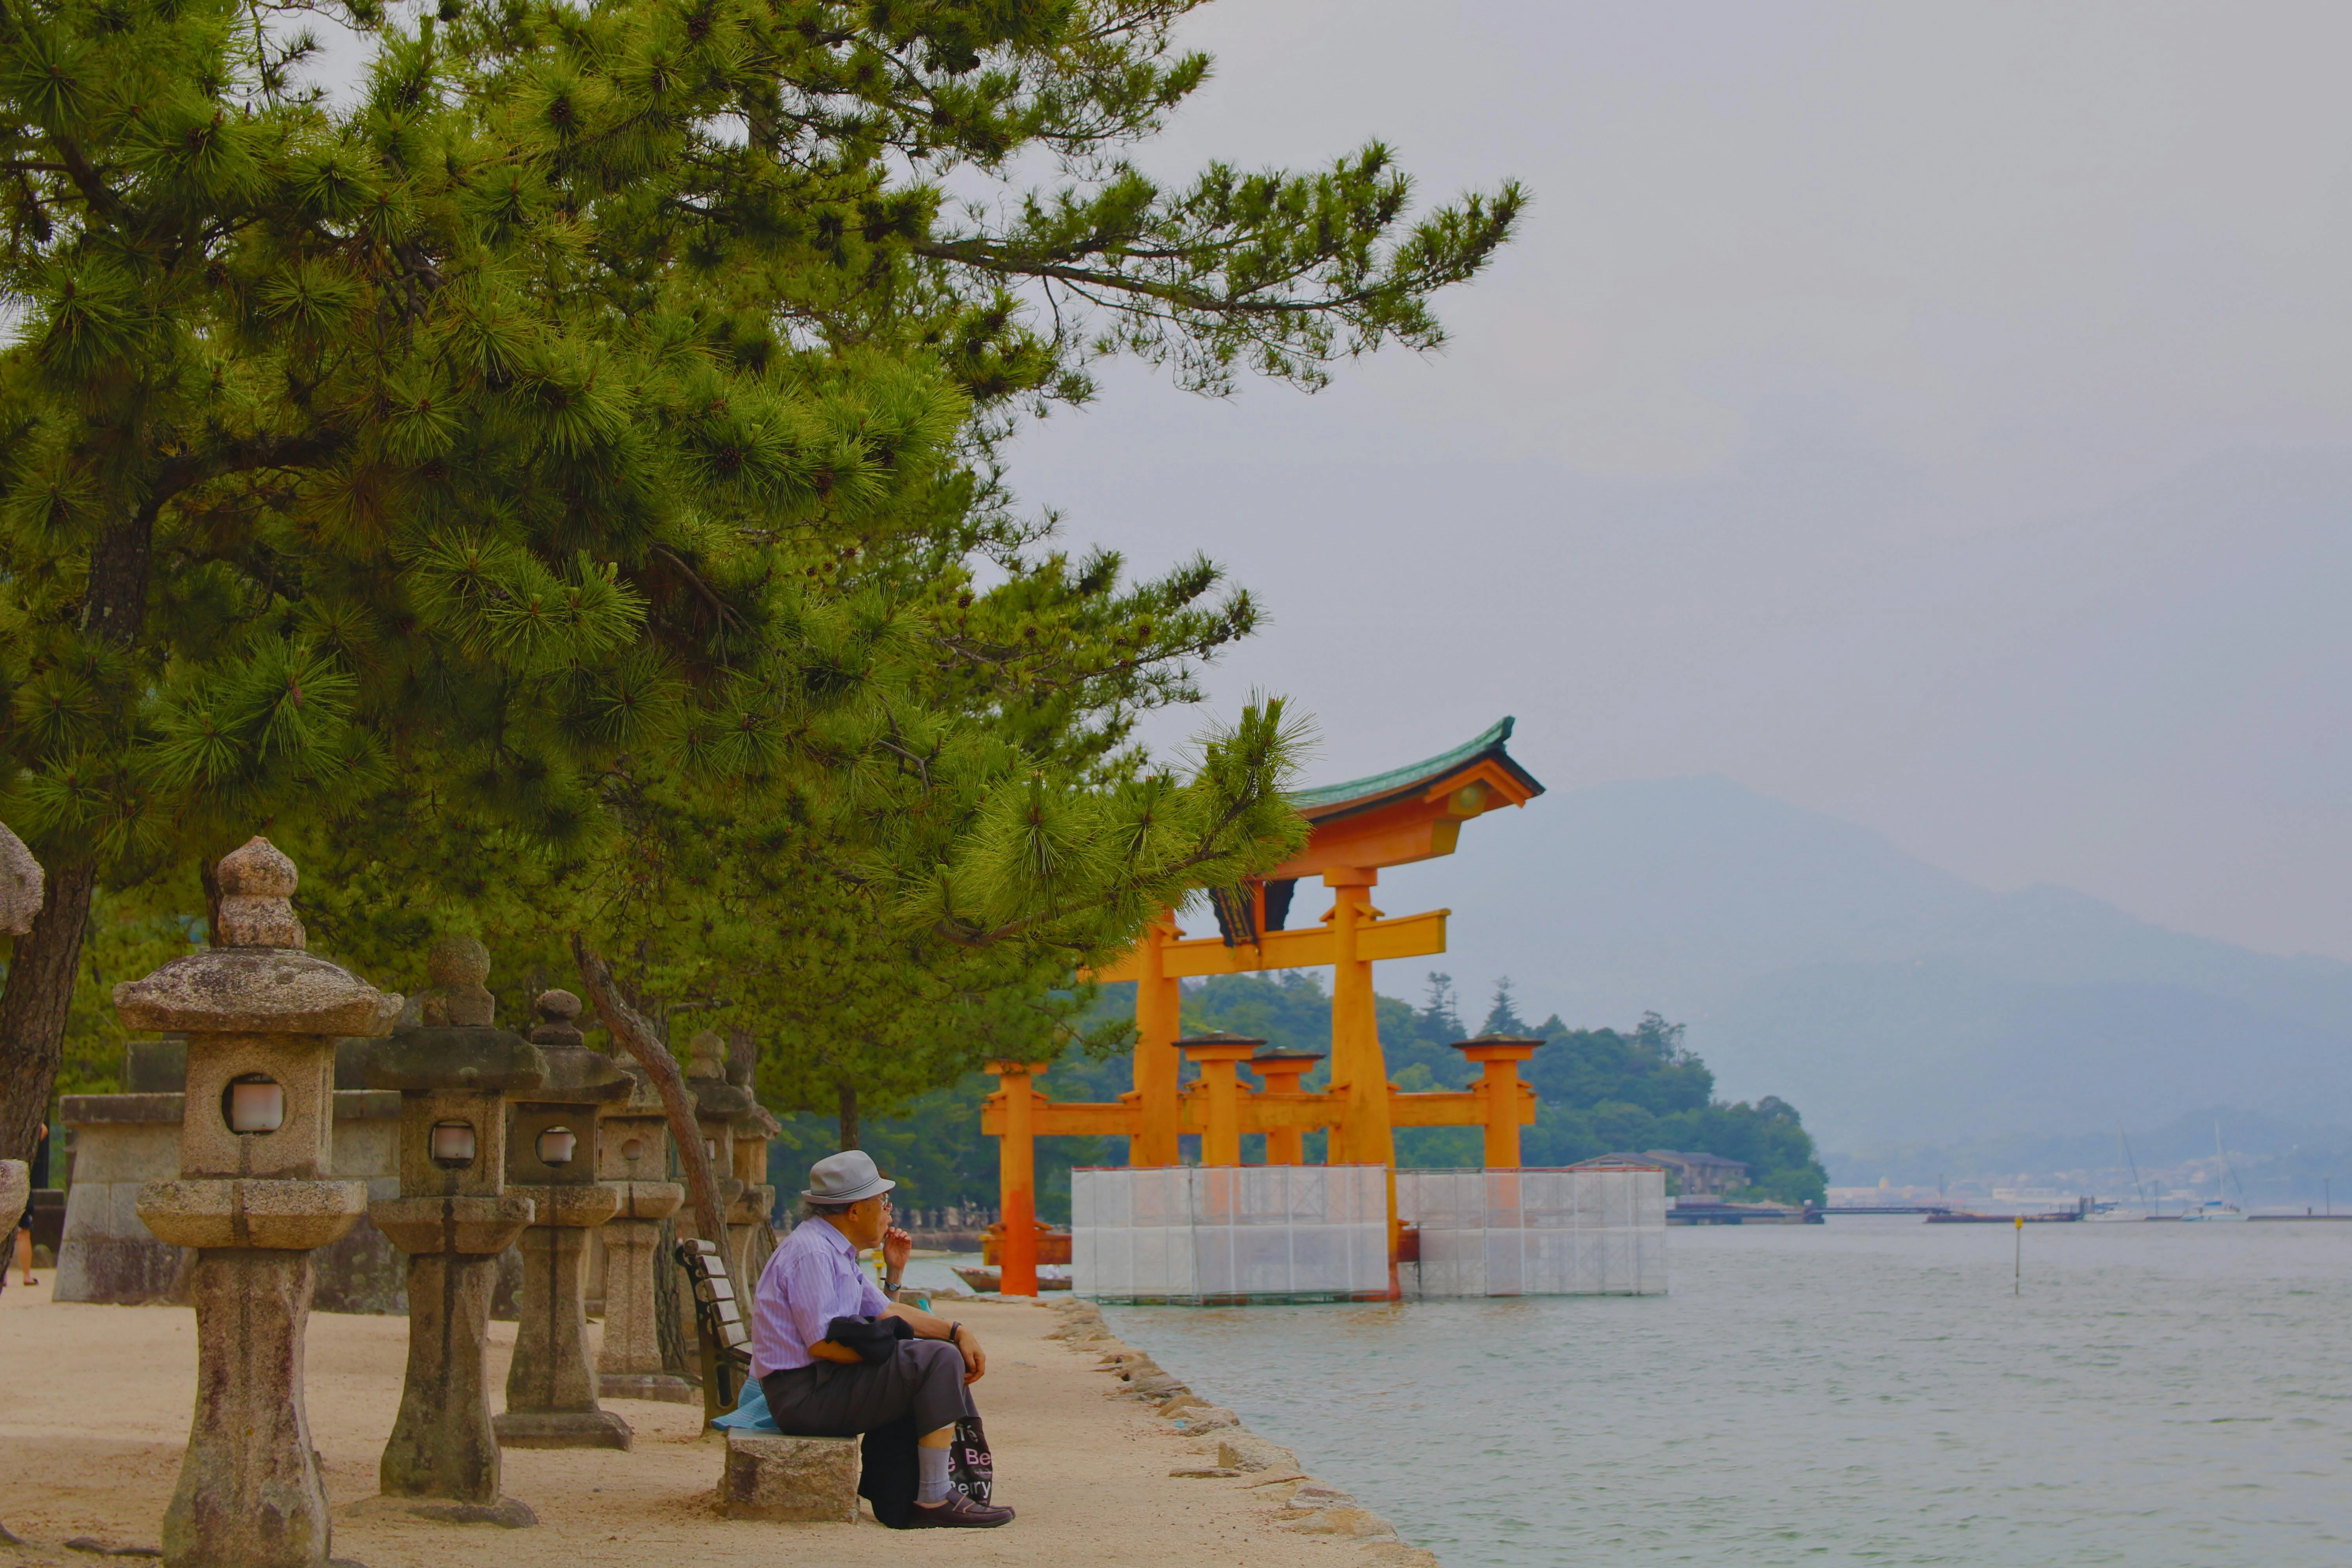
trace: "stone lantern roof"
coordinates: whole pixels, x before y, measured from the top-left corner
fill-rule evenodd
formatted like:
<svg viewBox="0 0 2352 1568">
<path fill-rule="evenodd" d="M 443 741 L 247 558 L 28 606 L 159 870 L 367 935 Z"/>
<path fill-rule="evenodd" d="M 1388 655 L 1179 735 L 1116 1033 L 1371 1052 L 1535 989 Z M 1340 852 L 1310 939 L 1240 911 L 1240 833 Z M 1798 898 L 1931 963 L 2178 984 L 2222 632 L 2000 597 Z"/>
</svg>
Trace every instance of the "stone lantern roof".
<svg viewBox="0 0 2352 1568">
<path fill-rule="evenodd" d="M 305 933 L 290 905 L 298 879 L 294 864 L 265 838 L 257 837 L 218 863 L 219 925 L 211 949 L 172 960 L 143 979 L 117 984 L 112 998 L 126 1030 L 217 1034 L 279 1034 L 373 1037 L 387 1035 L 403 1005 L 401 995 L 383 994 L 339 966 L 304 952 Z"/>
</svg>

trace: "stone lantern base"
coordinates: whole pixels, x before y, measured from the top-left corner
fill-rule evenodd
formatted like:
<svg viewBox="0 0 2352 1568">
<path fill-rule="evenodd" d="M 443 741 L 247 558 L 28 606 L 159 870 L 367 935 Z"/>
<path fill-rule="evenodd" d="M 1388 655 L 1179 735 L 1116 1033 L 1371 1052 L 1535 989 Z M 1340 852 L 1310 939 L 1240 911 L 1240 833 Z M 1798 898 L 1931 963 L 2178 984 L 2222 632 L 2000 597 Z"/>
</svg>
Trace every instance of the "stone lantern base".
<svg viewBox="0 0 2352 1568">
<path fill-rule="evenodd" d="M 597 1405 L 601 1382 L 587 1355 L 583 1299 L 588 1229 L 601 1225 L 620 1210 L 623 1194 L 609 1184 L 518 1184 L 509 1190 L 529 1194 L 541 1211 L 520 1242 L 524 1268 L 516 1350 L 508 1382 L 508 1409 L 493 1418 L 497 1439 L 503 1447 L 632 1447 L 633 1430 L 622 1417 Z"/>
</svg>

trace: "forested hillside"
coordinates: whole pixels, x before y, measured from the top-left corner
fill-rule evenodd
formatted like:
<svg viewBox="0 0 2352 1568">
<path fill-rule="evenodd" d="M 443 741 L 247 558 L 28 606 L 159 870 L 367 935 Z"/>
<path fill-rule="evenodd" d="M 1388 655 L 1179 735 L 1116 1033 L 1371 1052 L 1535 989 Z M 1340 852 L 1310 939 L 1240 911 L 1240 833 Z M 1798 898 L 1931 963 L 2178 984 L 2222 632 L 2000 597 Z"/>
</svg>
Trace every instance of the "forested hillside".
<svg viewBox="0 0 2352 1568">
<path fill-rule="evenodd" d="M 1531 1165 L 1563 1165 L 1610 1152 L 1663 1148 L 1707 1152 L 1748 1163 L 1758 1195 L 1796 1201 L 1822 1196 L 1827 1180 L 1796 1109 L 1771 1096 L 1752 1104 L 1717 1101 L 1712 1071 L 1683 1045 L 1683 1028 L 1652 1014 L 1630 1029 L 1570 1030 L 1556 1016 L 1531 1028 L 1517 1016 L 1507 985 L 1500 989 L 1475 1029 L 1465 1026 L 1450 977 L 1433 973 L 1421 1006 L 1395 997 L 1379 997 L 1380 1027 L 1393 1081 L 1405 1090 L 1464 1088 L 1474 1076 L 1450 1044 L 1481 1029 L 1545 1037 L 1528 1070 L 1540 1095 L 1538 1123 L 1523 1138 L 1523 1158 Z M 993 1081 L 976 1075 L 955 1088 L 921 1097 L 904 1118 L 866 1120 L 859 1140 L 906 1187 L 906 1206 L 992 1202 L 996 1189 L 994 1145 L 979 1132 L 979 1105 Z M 1292 972 L 1275 976 L 1222 976 L 1184 989 L 1183 1024 L 1188 1033 L 1224 1030 L 1257 1037 L 1284 1048 L 1326 1051 L 1330 1035 L 1330 995 L 1314 973 Z M 1074 1165 L 1125 1163 L 1122 1140 L 1045 1139 L 1038 1147 L 1041 1213 L 1057 1223 L 1068 1218 L 1068 1170 Z M 834 1119 L 813 1115 L 786 1118 L 786 1132 L 772 1149 L 772 1172 L 781 1190 L 795 1190 L 809 1162 L 837 1147 Z M 1110 1100 L 1131 1086 L 1129 1061 L 1124 1055 L 1105 1061 L 1065 1060 L 1042 1083 L 1055 1100 Z M 1480 1132 L 1475 1128 L 1407 1129 L 1398 1134 L 1399 1163 L 1410 1166 L 1464 1166 L 1480 1163 Z M 1133 986 L 1104 986 L 1099 1012 L 1132 1016 Z M 1244 1139 L 1244 1161 L 1263 1159 L 1262 1139 Z M 1320 1134 L 1308 1139 L 1308 1158 L 1322 1158 Z M 1328 1071 L 1318 1066 L 1306 1085 L 1321 1088 Z"/>
</svg>

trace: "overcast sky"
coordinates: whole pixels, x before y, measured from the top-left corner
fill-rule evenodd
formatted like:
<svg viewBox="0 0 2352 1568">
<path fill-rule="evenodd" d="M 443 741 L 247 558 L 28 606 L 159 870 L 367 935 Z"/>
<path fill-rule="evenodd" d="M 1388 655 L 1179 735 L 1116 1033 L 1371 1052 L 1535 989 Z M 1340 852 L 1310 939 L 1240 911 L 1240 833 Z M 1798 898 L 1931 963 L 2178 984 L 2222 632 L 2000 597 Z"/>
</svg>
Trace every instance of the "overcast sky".
<svg viewBox="0 0 2352 1568">
<path fill-rule="evenodd" d="M 1311 709 L 1325 733 L 1315 780 L 1346 778 L 1430 754 L 1514 712 L 1519 755 L 1552 787 L 1708 772 L 1877 828 L 1911 851 L 1989 887 L 2065 883 L 2162 923 L 2273 951 L 2352 954 L 2352 816 L 2346 804 L 2352 413 L 2347 5 L 1625 4 L 1222 0 L 1188 28 L 1218 73 L 1149 164 L 1313 163 L 1377 134 L 1396 145 L 1430 198 L 1515 174 L 1536 196 L 1524 233 L 1486 279 L 1442 300 L 1454 342 L 1442 356 L 1381 355 L 1314 398 L 1261 383 L 1220 404 L 1138 373 L 1111 376 L 1100 405 L 1033 429 L 1015 450 L 1025 499 L 1066 510 L 1073 542 L 1109 542 L 1152 569 L 1204 548 L 1263 598 L 1275 624 L 1212 678 L 1222 708 L 1268 687 Z M 1507 823 L 1465 834 L 1455 905 L 1475 897 L 1478 856 L 1510 853 Z"/>
</svg>

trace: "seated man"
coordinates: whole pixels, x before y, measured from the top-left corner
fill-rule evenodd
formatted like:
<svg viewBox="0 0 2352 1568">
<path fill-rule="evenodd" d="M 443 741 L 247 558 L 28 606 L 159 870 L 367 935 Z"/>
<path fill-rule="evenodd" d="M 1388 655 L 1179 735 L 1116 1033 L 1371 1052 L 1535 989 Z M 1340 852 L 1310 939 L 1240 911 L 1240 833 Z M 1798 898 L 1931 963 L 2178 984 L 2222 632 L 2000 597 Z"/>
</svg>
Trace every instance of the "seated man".
<svg viewBox="0 0 2352 1568">
<path fill-rule="evenodd" d="M 848 1436 L 864 1434 L 912 1413 L 918 1433 L 919 1488 L 912 1527 L 992 1528 L 1012 1521 L 1013 1510 L 975 1503 L 950 1489 L 949 1448 L 957 1419 L 976 1414 L 967 1385 L 985 1373 L 985 1354 L 969 1328 L 889 1300 L 857 1264 L 860 1248 L 879 1246 L 894 1283 L 912 1247 L 907 1232 L 890 1227 L 889 1189 L 868 1154 L 852 1149 L 826 1157 L 812 1166 L 800 1223 L 779 1246 L 759 1279 L 752 1318 L 752 1366 L 778 1429 L 790 1436 Z M 893 1358 L 869 1365 L 855 1351 L 825 1338 L 832 1319 L 884 1315 L 905 1320 L 917 1338 L 898 1342 Z"/>
</svg>

